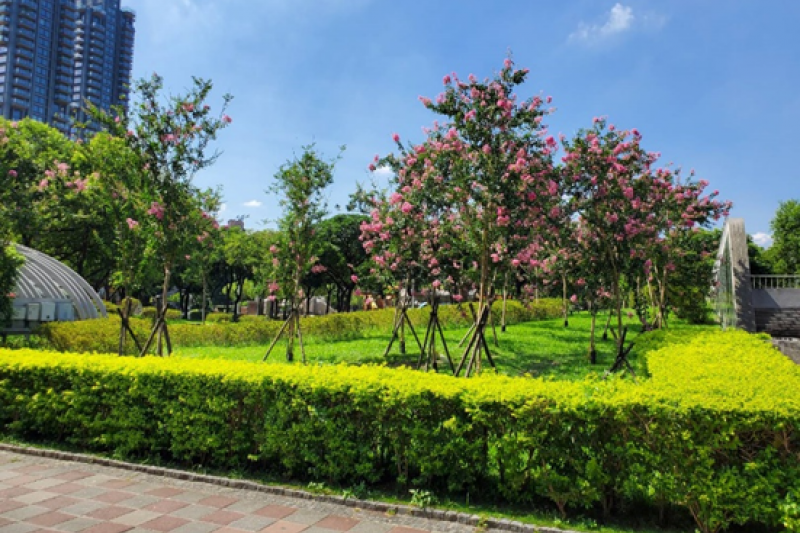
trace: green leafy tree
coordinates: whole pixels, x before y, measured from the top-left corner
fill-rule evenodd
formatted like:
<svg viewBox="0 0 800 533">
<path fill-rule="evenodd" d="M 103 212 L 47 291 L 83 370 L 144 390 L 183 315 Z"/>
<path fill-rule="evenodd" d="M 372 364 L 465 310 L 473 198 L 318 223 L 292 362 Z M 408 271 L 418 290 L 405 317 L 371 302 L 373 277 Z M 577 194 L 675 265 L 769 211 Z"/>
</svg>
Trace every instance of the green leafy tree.
<svg viewBox="0 0 800 533">
<path fill-rule="evenodd" d="M 778 274 L 786 274 L 793 275 L 800 274 L 800 200 L 788 200 L 781 203 L 771 223 L 771 228 L 773 235 L 773 243 L 770 249 L 770 255 L 773 260 L 774 272 Z"/>
<path fill-rule="evenodd" d="M 300 330 L 300 303 L 304 296 L 301 286 L 303 278 L 311 272 L 312 267 L 319 264 L 320 240 L 317 235 L 318 225 L 328 212 L 324 191 L 333 182 L 333 172 L 336 160 L 324 161 L 312 146 L 305 146 L 301 155 L 283 165 L 275 176 L 275 183 L 269 191 L 279 196 L 283 214 L 278 223 L 280 234 L 279 242 L 270 247 L 271 260 L 266 265 L 272 267 L 267 274 L 268 279 L 272 280 L 269 286 L 270 299 L 283 298 L 289 305 L 289 316 L 267 352 L 267 356 L 284 332 L 288 335 L 287 360 L 292 362 L 295 335 L 299 338 L 304 363 L 305 353 L 302 346 L 302 334 Z"/>
<path fill-rule="evenodd" d="M 330 283 L 336 290 L 336 311 L 341 312 L 346 312 L 350 310 L 351 298 L 357 284 L 353 277 L 362 278 L 368 274 L 366 266 L 369 258 L 360 241 L 361 231 L 361 223 L 366 220 L 366 216 L 354 214 L 340 214 L 321 221 L 317 227 L 316 235 L 321 245 L 319 255 L 319 264 L 323 266 L 319 273 L 312 273 L 313 276 L 317 276 Z"/>
</svg>

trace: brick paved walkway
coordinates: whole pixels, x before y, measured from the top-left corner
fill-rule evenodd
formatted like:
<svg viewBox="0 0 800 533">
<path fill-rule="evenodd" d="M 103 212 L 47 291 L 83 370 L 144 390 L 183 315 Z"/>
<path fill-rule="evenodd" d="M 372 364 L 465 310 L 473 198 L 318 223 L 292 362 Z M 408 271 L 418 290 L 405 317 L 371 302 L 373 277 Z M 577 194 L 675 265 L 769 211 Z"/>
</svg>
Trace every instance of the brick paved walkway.
<svg viewBox="0 0 800 533">
<path fill-rule="evenodd" d="M 237 490 L 204 483 L 183 481 L 116 468 L 0 451 L 0 533 L 65 532 L 100 533 L 212 533 L 278 533 L 330 533 L 347 531 L 353 533 L 421 533 L 425 532 L 470 533 L 474 528 L 458 523 L 437 521 L 411 516 L 394 516 L 317 501 L 296 499 L 245 490 Z"/>
</svg>

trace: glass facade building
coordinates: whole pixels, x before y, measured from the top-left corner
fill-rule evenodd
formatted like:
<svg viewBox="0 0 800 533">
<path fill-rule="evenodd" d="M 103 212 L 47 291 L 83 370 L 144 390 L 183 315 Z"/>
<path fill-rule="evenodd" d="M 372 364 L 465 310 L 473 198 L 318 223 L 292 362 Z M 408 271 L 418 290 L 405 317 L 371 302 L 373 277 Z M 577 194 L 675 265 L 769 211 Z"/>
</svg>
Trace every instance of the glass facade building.
<svg viewBox="0 0 800 533">
<path fill-rule="evenodd" d="M 120 7 L 120 0 L 0 0 L 0 111 L 7 119 L 16 120 L 29 117 L 49 124 L 68 134 L 76 120 L 86 120 L 81 110 L 88 100 L 104 109 L 127 102 L 132 66 L 135 15 L 133 11 Z"/>
</svg>

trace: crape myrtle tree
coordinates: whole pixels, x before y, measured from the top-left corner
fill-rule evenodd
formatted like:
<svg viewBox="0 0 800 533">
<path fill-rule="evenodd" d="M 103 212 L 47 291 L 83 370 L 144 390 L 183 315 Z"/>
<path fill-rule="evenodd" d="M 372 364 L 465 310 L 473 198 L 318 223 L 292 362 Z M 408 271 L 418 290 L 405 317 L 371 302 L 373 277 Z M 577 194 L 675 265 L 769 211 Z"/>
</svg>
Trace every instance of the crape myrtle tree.
<svg viewBox="0 0 800 533">
<path fill-rule="evenodd" d="M 336 159 L 325 162 L 312 145 L 304 147 L 301 155 L 284 164 L 275 175 L 275 183 L 268 191 L 279 195 L 283 214 L 277 223 L 280 231 L 277 243 L 270 246 L 267 266 L 272 266 L 267 275 L 267 279 L 271 280 L 268 286 L 268 300 L 285 299 L 289 308 L 288 317 L 266 353 L 265 360 L 280 338 L 286 333 L 288 340 L 286 357 L 289 362 L 294 360 L 294 339 L 298 336 L 303 362 L 306 362 L 300 326 L 300 303 L 303 299 L 302 280 L 319 262 L 320 244 L 316 233 L 318 225 L 327 213 L 327 204 L 323 192 L 332 182 Z"/>
<path fill-rule="evenodd" d="M 218 132 L 232 122 L 225 112 L 231 96 L 225 95 L 219 112 L 215 115 L 207 103 L 212 87 L 211 81 L 194 78 L 192 86 L 184 95 L 163 97 L 163 79 L 154 73 L 151 78 L 138 81 L 134 85 L 135 100 L 127 111 L 118 106 L 108 113 L 90 105 L 90 116 L 116 137 L 123 139 L 136 158 L 135 169 L 141 173 L 142 188 L 136 191 L 147 207 L 144 220 L 133 220 L 147 238 L 149 249 L 159 264 L 163 275 L 161 294 L 154 328 L 141 353 L 145 354 L 157 333 L 159 339 L 157 353 L 162 354 L 162 334 L 166 337 L 168 352 L 171 347 L 166 329 L 165 314 L 172 270 L 190 254 L 192 244 L 213 222 L 212 218 L 193 216 L 199 212 L 211 212 L 216 207 L 212 191 L 202 191 L 192 184 L 197 172 L 216 162 L 219 153 L 208 153 L 209 143 L 216 139 Z"/>
<path fill-rule="evenodd" d="M 456 221 L 458 215 L 452 212 L 449 205 L 438 196 L 427 196 L 418 192 L 416 198 L 410 192 L 411 186 L 401 185 L 406 176 L 419 176 L 424 170 L 424 161 L 413 157 L 430 149 L 426 144 L 404 147 L 395 135 L 400 155 L 386 157 L 383 162 L 394 170 L 393 184 L 395 191 L 385 199 L 375 195 L 371 201 L 373 206 L 369 219 L 361 224 L 361 238 L 365 249 L 371 256 L 374 267 L 370 272 L 385 287 L 396 287 L 396 309 L 392 339 L 386 351 L 387 356 L 395 340 L 399 340 L 401 353 L 405 353 L 405 328 L 410 330 L 420 348 L 420 364 L 437 369 L 436 337 L 438 336 L 449 359 L 449 353 L 438 320 L 438 293 L 446 288 L 453 292 L 455 288 L 452 272 L 462 268 L 463 256 L 453 257 L 453 240 L 446 232 L 448 228 L 459 227 Z M 431 310 L 424 342 L 420 342 L 407 314 L 414 291 L 427 295 Z M 374 163 L 369 167 L 374 170 Z"/>
<path fill-rule="evenodd" d="M 622 309 L 625 283 L 633 286 L 640 275 L 652 281 L 656 275 L 663 286 L 667 284 L 667 274 L 673 270 L 674 250 L 670 245 L 675 232 L 688 231 L 697 226 L 704 225 L 728 212 L 731 203 L 714 200 L 718 192 L 703 197 L 703 192 L 708 183 L 704 181 L 679 183 L 678 174 L 669 170 L 652 168 L 659 155 L 645 150 L 640 146 L 641 136 L 637 130 L 618 130 L 603 119 L 595 119 L 593 129 L 580 131 L 572 141 L 563 141 L 565 155 L 562 159 L 569 210 L 579 216 L 586 246 L 585 254 L 596 259 L 595 275 L 604 278 L 598 285 L 611 295 L 616 317 L 616 337 L 620 351 L 623 343 Z M 660 309 L 664 304 L 659 292 L 653 294 L 653 303 Z"/>
<path fill-rule="evenodd" d="M 546 219 L 543 215 L 559 202 L 548 190 L 548 181 L 552 167 L 550 154 L 557 144 L 552 138 L 547 138 L 542 119 L 547 113 L 543 106 L 551 100 L 536 97 L 521 102 L 513 92 L 527 77 L 528 69 L 515 69 L 511 59 L 506 59 L 502 69 L 493 78 L 480 81 L 473 76 L 462 82 L 455 74 L 443 77 L 445 89 L 435 101 L 422 97 L 422 102 L 428 108 L 444 117 L 444 122 L 436 122 L 428 132 L 428 140 L 396 155 L 405 167 L 398 170 L 395 202 L 421 217 L 433 208 L 437 214 L 440 234 L 471 244 L 474 261 L 462 266 L 475 273 L 478 310 L 474 332 L 460 362 L 458 372 L 466 365 L 468 375 L 473 370 L 480 371 L 482 353 L 488 353 L 484 335 L 493 297 L 495 276 L 509 268 L 514 259 L 521 260 L 514 251 L 524 249 L 516 243 L 535 237 L 545 231 Z"/>
</svg>

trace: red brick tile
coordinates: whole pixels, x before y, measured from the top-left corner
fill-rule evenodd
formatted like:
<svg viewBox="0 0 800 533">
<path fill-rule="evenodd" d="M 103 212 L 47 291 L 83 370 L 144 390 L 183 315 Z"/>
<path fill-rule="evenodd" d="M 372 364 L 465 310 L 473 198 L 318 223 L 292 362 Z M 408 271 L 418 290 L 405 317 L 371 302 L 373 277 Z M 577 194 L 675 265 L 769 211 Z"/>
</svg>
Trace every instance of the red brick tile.
<svg viewBox="0 0 800 533">
<path fill-rule="evenodd" d="M 94 474 L 89 473 L 77 470 L 62 473 L 51 477 L 55 479 L 60 479 L 68 481 L 75 481 L 93 476 Z"/>
<path fill-rule="evenodd" d="M 270 518 L 281 519 L 294 513 L 299 509 L 278 505 L 268 505 L 252 513 L 254 514 Z"/>
<path fill-rule="evenodd" d="M 3 484 L 10 486 L 15 487 L 36 481 L 40 479 L 40 478 L 36 476 L 26 475 L 20 475 L 12 478 L 7 479 L 3 481 Z"/>
<path fill-rule="evenodd" d="M 282 521 L 278 521 L 262 530 L 260 533 L 299 533 L 309 528 L 311 526 L 290 522 Z"/>
<path fill-rule="evenodd" d="M 49 527 L 71 520 L 75 518 L 74 516 L 59 512 L 53 511 L 28 519 L 27 522 L 37 525 Z"/>
<path fill-rule="evenodd" d="M 212 507 L 223 508 L 233 504 L 239 500 L 233 498 L 221 496 L 210 496 L 199 501 L 198 504 Z"/>
<path fill-rule="evenodd" d="M 144 507 L 143 510 L 151 511 L 161 513 L 168 514 L 188 506 L 188 503 L 174 500 L 170 500 L 166 499 L 149 505 Z"/>
<path fill-rule="evenodd" d="M 389 533 L 430 533 L 427 531 L 408 527 L 404 526 L 397 526 L 390 530 Z"/>
<path fill-rule="evenodd" d="M 124 500 L 131 498 L 135 496 L 135 494 L 127 492 L 113 490 L 106 493 L 101 494 L 92 499 L 106 503 L 117 503 Z"/>
<path fill-rule="evenodd" d="M 22 467 L 13 469 L 14 472 L 27 473 L 33 473 L 38 472 L 49 469 L 49 467 L 42 465 L 28 465 Z"/>
<path fill-rule="evenodd" d="M 0 499 L 8 499 L 26 495 L 35 491 L 20 487 L 12 487 L 4 490 L 0 490 Z"/>
<path fill-rule="evenodd" d="M 147 495 L 159 497 L 164 498 L 171 498 L 177 495 L 182 494 L 186 491 L 183 490 L 169 487 L 163 487 L 146 492 Z"/>
<path fill-rule="evenodd" d="M 348 531 L 359 523 L 359 520 L 351 518 L 339 516 L 331 515 L 314 524 L 316 527 L 325 528 L 338 531 Z"/>
<path fill-rule="evenodd" d="M 105 522 L 103 523 L 97 524 L 81 531 L 81 533 L 122 533 L 130 530 L 134 528 L 131 526 L 109 522 Z"/>
<path fill-rule="evenodd" d="M 11 500 L 6 500 L 4 501 L 0 500 L 0 514 L 17 509 L 22 507 L 26 507 L 26 504 L 18 502 Z"/>
<path fill-rule="evenodd" d="M 37 503 L 37 505 L 50 509 L 61 509 L 75 504 L 79 502 L 79 500 L 68 496 L 56 496 L 56 497 Z"/>
<path fill-rule="evenodd" d="M 87 514 L 87 517 L 104 520 L 111 520 L 130 513 L 136 509 L 120 506 L 111 506 L 100 508 Z"/>
<path fill-rule="evenodd" d="M 222 510 L 218 510 L 202 517 L 202 522 L 208 522 L 226 526 L 235 521 L 244 518 L 244 514 L 236 512 Z"/>
<path fill-rule="evenodd" d="M 190 521 L 181 518 L 170 516 L 162 516 L 141 524 L 139 527 L 143 529 L 148 529 L 163 532 L 171 531 L 188 523 Z"/>
<path fill-rule="evenodd" d="M 59 494 L 70 494 L 85 489 L 86 487 L 82 485 L 75 483 L 69 482 L 54 487 L 48 488 L 46 492 L 51 492 Z"/>
</svg>

